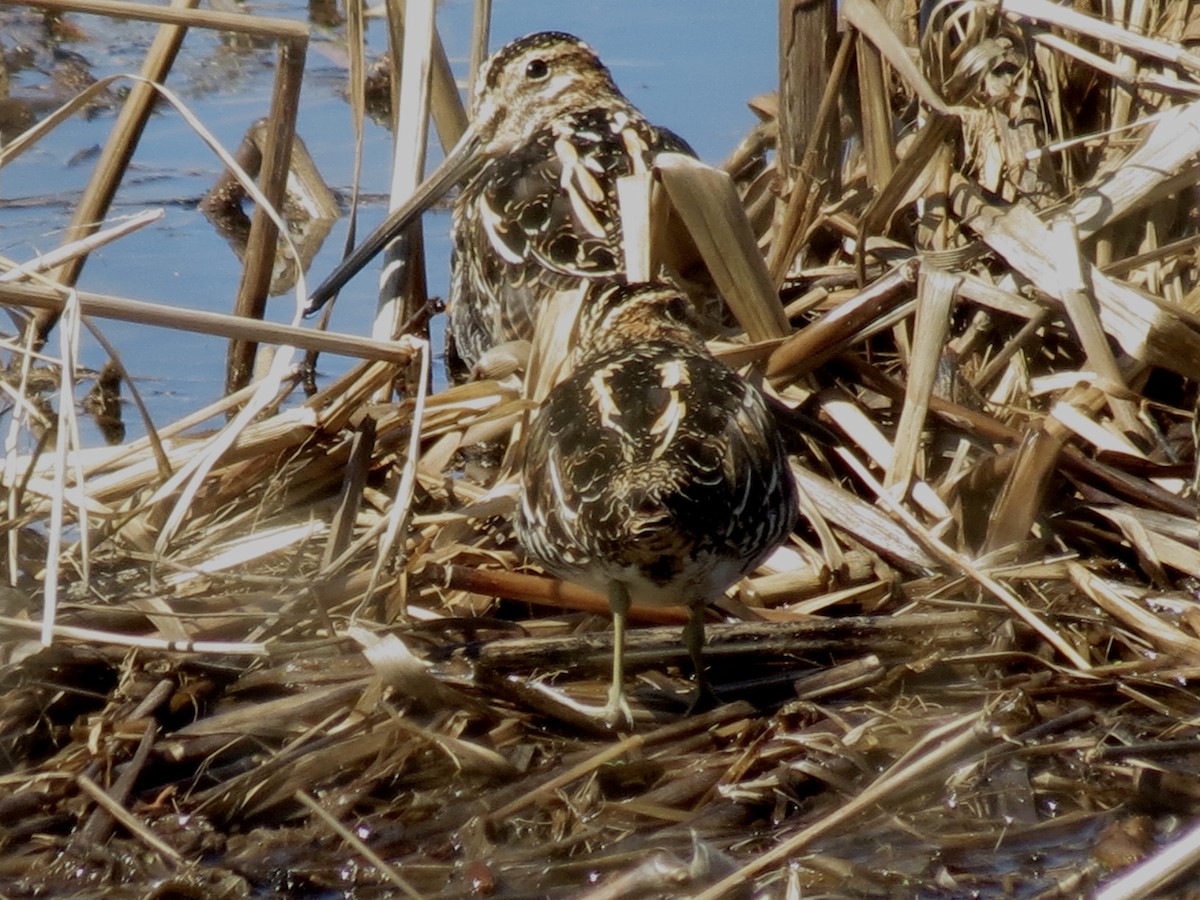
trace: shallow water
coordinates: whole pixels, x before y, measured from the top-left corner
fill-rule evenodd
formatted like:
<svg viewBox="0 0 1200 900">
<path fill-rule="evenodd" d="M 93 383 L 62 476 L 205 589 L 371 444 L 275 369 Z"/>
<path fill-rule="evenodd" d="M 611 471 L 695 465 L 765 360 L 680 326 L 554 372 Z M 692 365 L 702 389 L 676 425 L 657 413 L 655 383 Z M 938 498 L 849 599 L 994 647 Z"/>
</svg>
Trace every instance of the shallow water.
<svg viewBox="0 0 1200 900">
<path fill-rule="evenodd" d="M 554 29 L 577 33 L 596 48 L 625 92 L 651 119 L 684 135 L 704 160 L 719 163 L 756 121 L 746 104 L 751 97 L 772 90 L 776 81 L 775 4 L 735 4 L 720 0 L 654 3 L 608 2 L 562 4 L 531 0 L 509 0 L 495 5 L 491 48 L 533 30 Z M 153 117 L 111 211 L 116 217 L 155 207 L 166 208 L 164 220 L 93 254 L 78 281 L 81 289 L 204 310 L 231 312 L 242 268 L 230 246 L 195 206 L 222 170 L 218 160 L 176 112 L 165 108 Z M 77 115 L 0 172 L 0 254 L 19 261 L 56 246 L 115 116 L 115 105 L 88 116 Z M 275 59 L 272 47 L 240 48 L 217 34 L 192 30 L 167 83 L 231 151 L 250 124 L 267 113 Z M 98 323 L 136 379 L 157 425 L 166 424 L 221 396 L 226 348 L 223 340 L 113 321 Z M 297 129 L 328 185 L 348 198 L 352 177 L 353 134 L 346 104 L 343 31 L 313 24 Z M 58 49 L 80 55 L 80 65 L 96 77 L 138 70 L 154 28 L 74 14 L 82 39 L 59 42 Z M 3 13 L 1 36 L 10 65 L 24 44 L 36 60 L 34 67 L 13 68 L 11 94 L 45 108 L 69 93 L 54 88 L 47 37 L 34 16 L 9 9 Z M 391 138 L 386 128 L 367 122 L 359 235 L 374 226 L 385 213 Z M 342 291 L 331 328 L 366 335 L 374 307 L 377 267 L 371 266 Z M 473 3 L 459 0 L 441 5 L 437 21 L 456 76 L 465 79 Z M 436 211 L 425 218 L 430 293 L 444 298 L 448 282 L 448 214 Z M 347 224 L 343 217 L 328 235 L 307 274 L 313 285 L 332 269 L 341 251 Z M 309 6 L 296 0 L 248 6 L 257 14 L 306 20 Z M 289 294 L 273 299 L 267 317 L 290 321 L 296 297 Z M 95 341 L 85 336 L 80 359 L 97 370 L 107 358 Z M 373 57 L 382 53 L 385 39 L 382 21 L 369 20 L 368 37 Z M 348 362 L 326 356 L 321 363 L 325 379 L 344 369 Z M 145 431 L 126 398 L 127 437 Z M 87 425 L 85 443 L 101 443 L 99 433 Z"/>
</svg>

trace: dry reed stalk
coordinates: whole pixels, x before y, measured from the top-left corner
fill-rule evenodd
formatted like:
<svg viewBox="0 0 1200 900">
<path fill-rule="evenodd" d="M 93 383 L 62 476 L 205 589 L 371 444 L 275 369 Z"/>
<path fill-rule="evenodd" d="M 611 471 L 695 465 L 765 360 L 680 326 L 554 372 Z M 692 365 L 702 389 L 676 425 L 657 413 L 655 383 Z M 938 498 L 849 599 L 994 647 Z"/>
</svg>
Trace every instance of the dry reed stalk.
<svg viewBox="0 0 1200 900">
<path fill-rule="evenodd" d="M 364 122 L 366 115 L 366 70 L 364 28 L 364 11 L 361 6 L 354 4 L 346 8 L 346 40 L 349 59 L 347 95 L 349 103 L 350 121 L 354 136 L 350 199 L 346 215 L 348 223 L 342 252 L 343 256 L 348 255 L 354 245 L 357 233 L 357 219 L 359 206 L 364 146 Z M 304 364 L 307 371 L 316 371 L 318 351 L 308 348 Z M 332 302 L 321 317 L 316 328 L 326 331 L 334 308 Z"/>
<path fill-rule="evenodd" d="M 104 791 L 88 776 L 80 774 L 76 780 L 79 787 L 127 829 L 141 840 L 149 848 L 159 854 L 168 861 L 177 865 L 185 862 L 178 852 L 120 804 L 112 801 Z"/>
<path fill-rule="evenodd" d="M 280 218 L 271 209 L 282 208 L 308 36 L 304 26 L 284 20 L 259 19 L 248 16 L 205 12 L 180 8 L 162 8 L 113 0 L 37 0 L 29 4 L 48 10 L 81 12 L 158 22 L 173 26 L 210 28 L 268 38 L 278 42 L 279 54 L 262 169 L 263 193 L 242 181 L 257 201 L 247 245 L 246 260 L 235 310 L 236 314 L 260 320 L 272 273 Z M 151 94 L 140 86 L 121 128 L 114 133 L 113 150 L 103 176 L 98 181 L 97 199 L 102 206 L 104 193 L 111 194 L 122 157 L 126 158 L 131 135 L 139 130 L 138 120 L 144 118 Z M 254 343 L 237 340 L 231 345 L 227 388 L 232 391 L 245 385 L 253 368 Z M 168 69 L 174 57 L 170 46 L 178 43 L 179 33 L 164 31 L 162 41 L 155 51 L 155 69 Z M 156 79 L 140 79 L 139 85 L 159 84 Z M 238 167 L 230 167 L 244 179 Z"/>
<path fill-rule="evenodd" d="M 779 39 L 779 101 L 776 113 L 777 173 L 782 182 L 786 204 L 777 204 L 769 269 L 775 286 L 783 282 L 785 267 L 795 256 L 815 209 L 813 192 L 818 184 L 835 191 L 839 174 L 836 164 L 837 143 L 830 127 L 853 44 L 848 34 L 844 34 L 835 58 L 830 53 L 834 30 L 835 4 L 825 2 L 806 4 L 780 4 Z"/>
<path fill-rule="evenodd" d="M 949 334 L 951 313 L 959 281 L 953 274 L 926 267 L 920 271 L 917 288 L 917 307 L 913 329 L 912 362 L 910 366 L 904 406 L 896 430 L 894 458 L 887 468 L 886 486 L 890 488 L 899 486 L 904 493 L 916 470 L 918 447 L 925 423 L 929 399 L 933 390 L 942 349 Z"/>
<path fill-rule="evenodd" d="M 107 142 L 93 170 L 92 177 L 72 216 L 64 237 L 65 244 L 88 236 L 105 217 L 151 113 L 157 95 L 149 84 L 165 82 L 187 30 L 178 26 L 161 26 L 147 55 L 140 76 L 145 80 L 134 85 L 124 103 Z M 51 276 L 57 282 L 70 287 L 75 285 L 87 256 L 78 256 L 56 269 Z M 44 340 L 56 316 L 42 312 L 35 326 Z M 198 0 L 173 0 L 173 5 L 180 10 L 194 9 Z"/>
<path fill-rule="evenodd" d="M 417 387 L 412 416 L 409 422 L 410 440 L 396 489 L 396 494 L 389 505 L 388 524 L 377 545 L 376 558 L 364 603 L 371 601 L 377 580 L 381 575 L 384 567 L 389 564 L 406 534 L 411 516 L 420 446 L 421 426 L 424 415 L 426 396 L 426 386 L 431 381 L 430 368 L 431 351 L 427 341 L 419 341 L 417 348 L 418 373 L 414 381 Z M 406 604 L 402 602 L 399 611 L 401 615 Z M 385 615 L 390 620 L 394 615 Z"/>
<path fill-rule="evenodd" d="M 757 892 L 1010 891 L 1009 871 L 1023 871 L 1028 888 L 1086 893 L 1104 877 L 1116 897 L 1187 869 L 1192 838 L 1172 823 L 1192 813 L 1199 613 L 1190 585 L 1200 574 L 1194 495 L 1198 272 L 1194 215 L 1196 71 L 1183 11 L 1140 6 L 1113 23 L 1034 1 L 940 5 L 919 44 L 897 24 L 905 12 L 855 0 L 833 67 L 860 63 L 859 96 L 836 117 L 838 86 L 806 85 L 813 120 L 786 126 L 777 153 L 797 151 L 773 232 L 731 205 L 732 192 L 709 171 L 667 173 L 634 185 L 629 206 L 651 243 L 664 235 L 654 191 L 713 192 L 681 211 L 707 259 L 722 258 L 745 334 L 726 334 L 719 352 L 737 366 L 762 363 L 779 401 L 817 419 L 826 435 L 786 416 L 807 517 L 792 543 L 713 614 L 751 620 L 712 625 L 706 658 L 718 695 L 738 702 L 618 740 L 580 714 L 572 697 L 591 693 L 607 656 L 603 599 L 523 570 L 510 530 L 513 489 L 507 468 L 476 476 L 458 450 L 510 429 L 555 374 L 535 353 L 529 387 L 484 380 L 388 405 L 370 401 L 419 348 L 350 341 L 340 347 L 372 359 L 295 406 L 283 370 L 250 401 L 262 412 L 206 437 L 189 433 L 218 406 L 157 430 L 162 450 L 131 441 L 132 456 L 70 448 L 63 433 L 28 452 L 6 451 L 8 568 L 29 583 L 56 558 L 65 588 L 86 559 L 94 588 L 86 602 L 61 603 L 44 651 L 28 591 L 0 592 L 0 748 L 14 768 L 0 783 L 9 854 L 44 860 L 51 844 L 20 824 L 48 809 L 41 834 L 106 828 L 101 817 L 76 827 L 80 773 L 133 814 L 131 846 L 153 834 L 178 847 L 156 796 L 165 789 L 189 819 L 272 842 L 291 878 L 345 872 L 344 826 L 362 830 L 357 887 L 372 889 L 394 869 L 417 894 L 467 893 L 467 871 L 533 894 L 600 877 L 609 893 L 647 883 L 646 844 L 661 848 L 678 892 L 713 897 L 734 886 Z M 638 613 L 663 629 L 633 629 L 639 724 L 674 717 L 684 684 L 676 609 Z M 52 516 L 90 520 L 90 545 L 27 549 Z M 35 420 L 39 355 L 4 346 L 20 369 L 5 390 Z M 266 872 L 265 857 L 227 837 L 209 860 L 215 871 Z M 761 208 L 766 183 L 749 162 L 733 166 L 734 183 Z M 311 797 L 321 797 L 320 829 L 343 835 L 331 851 L 310 842 Z M 632 239 L 626 253 L 643 267 L 673 248 Z M 570 338 L 573 308 L 544 323 L 547 345 Z M 818 156 L 823 135 L 834 148 L 865 136 L 869 152 Z M 1061 852 L 1041 872 L 1023 870 L 1031 846 Z M 748 138 L 740 160 L 760 155 L 778 120 Z M 1156 844 L 1181 851 L 1159 868 L 1138 862 Z M 141 752 L 136 773 L 109 788 L 97 773 L 120 772 Z M 285 329 L 275 337 L 294 346 L 331 346 Z M 79 698 L 78 683 L 123 685 Z M 393 574 L 377 567 L 393 551 L 403 564 Z M 202 325 L 155 309 L 174 328 Z"/>
<path fill-rule="evenodd" d="M 1167 886 L 1174 880 L 1193 870 L 1200 860 L 1200 827 L 1193 826 L 1149 858 L 1105 883 L 1095 895 L 1098 900 L 1129 900 L 1150 894 Z"/>
<path fill-rule="evenodd" d="M 723 297 L 751 340 L 760 342 L 788 334 L 789 329 L 745 213 L 728 175 L 680 154 L 658 154 L 654 167 L 665 188 L 674 209 L 682 220 Z"/>
<path fill-rule="evenodd" d="M 140 20 L 190 28 L 201 28 L 244 35 L 265 40 L 303 40 L 307 38 L 307 29 L 303 24 L 286 19 L 217 11 L 186 9 L 150 5 L 120 0 L 21 0 L 21 5 L 50 11 L 58 14 L 83 13 L 127 20 Z"/>
<path fill-rule="evenodd" d="M 165 211 L 159 208 L 144 211 L 123 219 L 110 227 L 99 230 L 79 240 L 67 243 L 53 251 L 31 259 L 20 265 L 14 264 L 0 276 L 0 282 L 11 282 L 20 281 L 35 273 L 39 273 L 81 256 L 85 256 L 92 251 L 139 229 L 162 219 Z"/>
<path fill-rule="evenodd" d="M 749 877 L 774 863 L 784 861 L 830 830 L 850 821 L 877 806 L 894 804 L 898 796 L 915 787 L 923 777 L 939 777 L 939 767 L 951 762 L 957 763 L 965 755 L 980 756 L 1004 736 L 999 727 L 988 729 L 982 727 L 992 714 L 985 709 L 951 721 L 931 732 L 865 790 L 850 801 L 725 878 L 697 896 L 697 900 L 714 900 L 747 881 Z"/>
<path fill-rule="evenodd" d="M 255 205 L 245 252 L 245 262 L 233 313 L 239 317 L 260 320 L 264 314 L 275 264 L 277 239 L 287 231 L 276 211 L 282 209 L 285 201 L 307 46 L 306 34 L 304 40 L 279 40 L 275 85 L 274 85 L 260 172 L 262 199 Z M 237 338 L 231 343 L 228 354 L 226 391 L 234 391 L 248 384 L 253 374 L 257 344 Z M 307 294 L 303 277 L 297 279 L 300 296 Z M 301 257 L 292 247 L 290 259 L 297 260 Z"/>
<path fill-rule="evenodd" d="M 82 311 L 86 315 L 195 332 L 256 342 L 269 342 L 364 358 L 403 363 L 411 357 L 411 350 L 395 343 L 327 332 L 321 333 L 295 326 L 264 322 L 234 316 L 82 291 L 77 293 Z M 2 284 L 0 288 L 0 304 L 61 311 L 64 302 L 61 290 L 33 285 Z"/>
<path fill-rule="evenodd" d="M 774 227 L 769 263 L 773 283 L 777 287 L 783 283 L 788 268 L 797 256 L 817 214 L 819 205 L 835 185 L 839 174 L 832 158 L 836 143 L 833 139 L 832 124 L 842 83 L 850 60 L 853 41 L 852 34 L 845 32 L 830 68 L 819 102 L 811 119 L 801 111 L 793 113 L 787 110 L 791 105 L 786 99 L 780 109 L 782 118 L 803 122 L 812 121 L 811 131 L 804 136 L 803 152 L 793 170 L 794 180 L 787 192 L 787 200 Z M 781 23 L 781 66 L 803 69 L 824 57 L 819 54 L 806 54 L 794 35 L 804 34 L 810 39 L 820 36 L 828 27 L 802 28 L 796 18 L 802 19 L 816 13 L 824 20 L 828 15 L 828 3 L 817 6 L 797 6 L 792 8 L 792 21 Z M 781 89 L 786 97 L 802 89 L 798 86 L 804 79 L 801 73 L 785 71 L 781 77 Z M 794 136 L 777 139 L 781 162 L 800 147 Z M 782 121 L 779 130 L 796 130 Z M 788 15 L 785 6 L 781 5 L 781 16 Z"/>
<path fill-rule="evenodd" d="M 60 329 L 60 400 L 54 454 L 54 477 L 49 497 L 50 512 L 44 575 L 41 641 L 48 647 L 52 642 L 60 589 L 60 553 L 65 527 L 64 507 L 69 493 L 66 486 L 68 475 L 74 478 L 76 491 L 82 492 L 83 484 L 80 467 L 68 465 L 68 447 L 80 448 L 81 444 L 74 403 L 65 398 L 73 395 L 76 382 L 75 362 L 77 358 L 80 333 L 80 312 L 77 297 L 70 291 L 64 308 L 63 325 Z M 88 521 L 86 504 L 80 502 L 75 509 L 82 532 L 86 536 Z M 86 584 L 89 579 L 88 557 L 85 551 L 82 558 L 82 576 Z"/>
<path fill-rule="evenodd" d="M 388 212 L 393 211 L 414 193 L 423 176 L 429 117 L 431 70 L 435 53 L 436 34 L 434 18 L 435 7 L 431 0 L 411 0 L 404 4 L 389 2 L 390 44 L 393 72 L 399 73 L 399 78 L 393 82 L 394 138 Z M 379 340 L 398 337 L 398 331 L 426 301 L 424 288 L 423 245 L 420 220 L 416 220 L 385 248 L 385 269 L 381 279 L 379 303 L 372 333 Z"/>
<path fill-rule="evenodd" d="M 478 89 L 477 79 L 481 68 L 487 58 L 491 24 L 492 0 L 475 0 L 472 20 L 471 47 L 467 77 L 466 96 L 469 104 L 473 101 Z"/>
</svg>

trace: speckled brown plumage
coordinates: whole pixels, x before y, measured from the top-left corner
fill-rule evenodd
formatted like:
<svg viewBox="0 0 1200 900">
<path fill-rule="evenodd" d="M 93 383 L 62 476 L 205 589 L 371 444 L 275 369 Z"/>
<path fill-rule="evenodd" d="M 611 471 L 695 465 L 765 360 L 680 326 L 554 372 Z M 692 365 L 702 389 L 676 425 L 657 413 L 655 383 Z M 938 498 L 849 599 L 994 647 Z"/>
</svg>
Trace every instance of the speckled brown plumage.
<svg viewBox="0 0 1200 900">
<path fill-rule="evenodd" d="M 451 186 L 462 183 L 452 216 L 452 271 L 448 337 L 450 366 L 456 374 L 489 369 L 479 361 L 493 347 L 531 341 L 540 311 L 561 292 L 578 293 L 588 282 L 624 276 L 617 183 L 620 177 L 647 171 L 660 153 L 694 154 L 681 138 L 648 122 L 615 85 L 608 71 L 588 45 L 567 33 L 545 32 L 525 36 L 505 46 L 484 64 L 467 131 L 434 172 L 333 270 L 311 293 L 305 314 L 314 314 L 359 270 Z M 686 269 L 685 278 L 697 277 L 687 255 L 673 263 Z M 655 277 L 683 281 L 664 265 Z"/>
<path fill-rule="evenodd" d="M 688 145 L 670 131 L 651 125 L 617 88 L 605 66 L 587 45 L 569 34 L 546 32 L 522 37 L 503 48 L 485 64 L 471 120 L 479 135 L 479 152 L 486 160 L 482 168 L 464 187 L 455 203 L 453 218 L 453 271 L 449 309 L 453 350 L 468 369 L 489 349 L 510 340 L 531 340 L 539 309 L 556 291 L 576 289 L 582 280 L 605 279 L 623 272 L 616 184 L 619 177 L 648 169 L 657 154 L 670 151 L 693 154 Z"/>
<path fill-rule="evenodd" d="M 624 613 L 630 604 L 687 605 L 693 610 L 686 638 L 698 672 L 704 607 L 762 561 L 790 533 L 796 518 L 796 493 L 785 450 L 762 393 L 710 355 L 691 325 L 688 299 L 669 286 L 610 283 L 591 284 L 583 301 L 580 344 L 585 350 L 572 374 L 551 391 L 528 430 L 516 533 L 529 554 L 553 574 L 609 594 L 615 621 L 614 680 L 605 714 L 611 719 L 629 716 L 621 691 L 621 650 Z"/>
</svg>

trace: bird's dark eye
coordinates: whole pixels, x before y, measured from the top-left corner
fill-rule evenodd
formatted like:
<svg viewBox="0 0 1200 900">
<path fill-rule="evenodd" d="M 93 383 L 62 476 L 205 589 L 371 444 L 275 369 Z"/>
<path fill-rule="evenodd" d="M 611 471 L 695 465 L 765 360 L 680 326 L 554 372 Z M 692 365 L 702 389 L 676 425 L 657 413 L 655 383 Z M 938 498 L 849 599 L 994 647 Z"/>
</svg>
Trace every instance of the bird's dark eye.
<svg viewBox="0 0 1200 900">
<path fill-rule="evenodd" d="M 526 66 L 525 73 L 528 78 L 535 81 L 544 79 L 548 74 L 548 65 L 545 60 L 539 58 L 531 61 Z"/>
<path fill-rule="evenodd" d="M 690 317 L 690 304 L 682 295 L 675 295 L 666 304 L 666 312 L 668 316 L 677 321 L 682 322 L 687 322 Z"/>
</svg>

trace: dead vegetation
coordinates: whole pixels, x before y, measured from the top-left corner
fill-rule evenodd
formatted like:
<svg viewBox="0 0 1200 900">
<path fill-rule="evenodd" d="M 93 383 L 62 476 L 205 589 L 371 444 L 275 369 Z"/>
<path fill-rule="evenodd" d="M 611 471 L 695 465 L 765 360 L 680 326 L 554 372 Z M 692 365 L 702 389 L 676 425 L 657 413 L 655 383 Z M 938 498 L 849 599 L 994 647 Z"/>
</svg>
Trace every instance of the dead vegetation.
<svg viewBox="0 0 1200 900">
<path fill-rule="evenodd" d="M 808 525 L 712 617 L 706 654 L 721 707 L 690 718 L 676 610 L 635 610 L 626 667 L 638 671 L 636 734 L 608 735 L 562 700 L 603 696 L 609 649 L 605 601 L 522 566 L 510 532 L 505 472 L 469 464 L 528 407 L 515 383 L 480 381 L 429 393 L 429 347 L 418 334 L 376 341 L 169 310 L 28 281 L 32 267 L 0 276 L 0 300 L 55 336 L 39 355 L 18 337 L 6 341 L 5 587 L 0 608 L 0 880 L 5 896 L 466 896 L 1101 896 L 1110 899 L 1197 889 L 1200 629 L 1195 412 L 1200 365 L 1197 174 L 1200 139 L 1200 16 L 1194 3 L 1060 6 L 1041 0 L 937 3 L 920 31 L 914 5 L 844 0 L 845 31 L 834 30 L 830 4 L 784 5 L 780 93 L 754 100 L 764 121 L 727 163 L 754 230 L 703 228 L 722 175 L 662 170 L 645 195 L 662 185 L 705 259 L 730 257 L 727 290 L 746 332 L 720 344 L 730 363 L 759 367 L 786 407 Z M 217 407 L 108 450 L 79 448 L 73 407 L 33 377 L 74 385 L 73 342 L 92 316 L 112 316 L 282 345 L 265 376 L 246 385 L 244 349 L 231 354 L 231 394 Z M 301 29 L 256 17 L 90 0 L 34 0 L 36 8 L 146 16 L 165 25 L 230 28 L 278 41 L 281 70 L 273 116 L 286 116 L 306 42 Z M 252 312 L 271 276 L 268 203 L 284 190 L 278 163 L 264 163 L 239 309 Z M 458 120 L 439 54 L 410 21 L 402 72 L 432 58 L 434 119 L 449 142 Z M 359 355 L 361 365 L 309 397 L 294 348 Z M 268 127 L 264 159 L 287 159 L 291 135 Z M 425 299 L 406 290 L 396 322 L 420 322 Z M 0 148 L 0 165 L 40 136 L 35 131 Z M 73 281 L 57 258 L 41 263 L 61 286 Z M 215 433 L 196 430 L 216 413 L 230 419 Z M 781 296 L 788 324 L 761 297 Z"/>
</svg>

